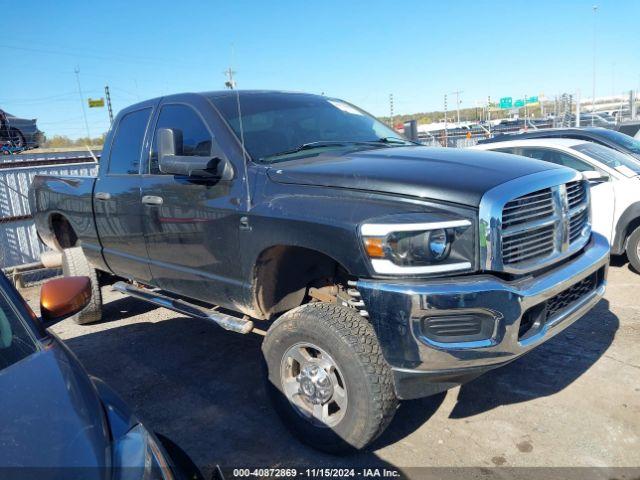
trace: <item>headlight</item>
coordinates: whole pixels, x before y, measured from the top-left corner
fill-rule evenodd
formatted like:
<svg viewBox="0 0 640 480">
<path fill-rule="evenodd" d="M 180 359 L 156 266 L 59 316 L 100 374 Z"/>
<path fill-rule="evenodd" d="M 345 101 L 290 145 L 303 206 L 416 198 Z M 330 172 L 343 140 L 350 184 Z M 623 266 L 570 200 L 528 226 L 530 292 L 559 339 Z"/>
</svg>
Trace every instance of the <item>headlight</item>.
<svg viewBox="0 0 640 480">
<path fill-rule="evenodd" d="M 382 274 L 425 274 L 467 270 L 471 269 L 474 243 L 471 221 L 464 219 L 433 222 L 399 223 L 365 223 L 360 227 L 365 250 L 376 272 Z"/>
<path fill-rule="evenodd" d="M 125 435 L 116 441 L 114 448 L 114 463 L 115 477 L 119 480 L 173 480 L 173 475 L 165 457 L 151 434 L 146 430 L 142 424 L 138 424 Z"/>
</svg>

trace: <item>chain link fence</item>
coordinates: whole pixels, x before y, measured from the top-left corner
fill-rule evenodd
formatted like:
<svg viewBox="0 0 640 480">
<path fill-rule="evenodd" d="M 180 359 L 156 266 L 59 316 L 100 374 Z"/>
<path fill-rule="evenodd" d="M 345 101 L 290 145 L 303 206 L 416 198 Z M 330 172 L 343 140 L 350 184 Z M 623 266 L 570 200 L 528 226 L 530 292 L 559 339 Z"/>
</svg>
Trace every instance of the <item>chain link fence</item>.
<svg viewBox="0 0 640 480">
<path fill-rule="evenodd" d="M 74 176 L 88 176 L 97 174 L 97 164 L 87 152 L 62 152 L 51 154 L 21 154 L 0 156 L 0 268 L 17 284 L 36 283 L 57 274 L 58 269 L 45 269 L 40 262 L 40 256 L 47 248 L 38 238 L 29 201 L 29 188 L 35 175 Z"/>
<path fill-rule="evenodd" d="M 553 127 L 553 121 L 549 120 L 546 121 L 526 122 L 522 121 L 510 122 L 492 127 L 475 125 L 468 127 L 457 127 L 429 132 L 418 132 L 418 141 L 426 146 L 458 148 L 464 148 L 476 145 L 479 141 L 500 135 Z"/>
</svg>

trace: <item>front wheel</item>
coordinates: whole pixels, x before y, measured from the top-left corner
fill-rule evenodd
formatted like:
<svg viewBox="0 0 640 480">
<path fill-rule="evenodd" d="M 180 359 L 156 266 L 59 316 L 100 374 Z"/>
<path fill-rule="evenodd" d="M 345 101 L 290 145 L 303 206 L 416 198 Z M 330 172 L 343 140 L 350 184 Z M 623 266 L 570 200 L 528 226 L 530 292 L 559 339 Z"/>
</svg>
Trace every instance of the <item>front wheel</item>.
<svg viewBox="0 0 640 480">
<path fill-rule="evenodd" d="M 640 273 L 640 227 L 637 227 L 630 235 L 627 241 L 626 252 L 628 259 L 630 263 L 637 273 Z"/>
<path fill-rule="evenodd" d="M 26 143 L 24 135 L 16 128 L 9 128 L 9 141 L 12 146 L 16 148 L 22 148 L 26 147 Z"/>
<path fill-rule="evenodd" d="M 349 308 L 327 303 L 311 303 L 294 309 L 278 319 L 268 331 L 262 347 L 267 369 L 267 388 L 276 409 L 288 428 L 303 442 L 317 449 L 332 453 L 342 453 L 365 447 L 381 434 L 393 418 L 398 402 L 394 391 L 391 371 L 383 356 L 373 328 L 358 312 Z"/>
</svg>

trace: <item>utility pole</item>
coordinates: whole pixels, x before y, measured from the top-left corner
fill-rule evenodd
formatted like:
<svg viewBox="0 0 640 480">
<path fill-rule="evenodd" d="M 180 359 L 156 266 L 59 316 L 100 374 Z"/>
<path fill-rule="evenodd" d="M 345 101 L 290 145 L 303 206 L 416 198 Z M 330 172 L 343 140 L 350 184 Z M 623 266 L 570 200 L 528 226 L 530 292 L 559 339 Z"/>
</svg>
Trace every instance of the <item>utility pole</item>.
<svg viewBox="0 0 640 480">
<path fill-rule="evenodd" d="M 227 81 L 225 81 L 225 87 L 229 89 L 235 89 L 236 84 L 234 79 L 233 77 L 236 72 L 229 67 L 228 69 L 223 72 L 223 74 L 227 76 Z"/>
<path fill-rule="evenodd" d="M 491 110 L 491 100 L 489 95 L 487 98 L 487 120 L 489 135 L 491 135 Z"/>
<path fill-rule="evenodd" d="M 394 104 L 393 93 L 390 93 L 389 96 L 390 117 L 390 126 L 393 130 L 394 126 Z"/>
<path fill-rule="evenodd" d="M 447 111 L 447 94 L 445 94 L 444 97 L 444 127 L 445 147 L 448 146 L 447 131 L 448 124 Z"/>
<path fill-rule="evenodd" d="M 111 101 L 109 88 L 107 84 L 105 87 L 105 95 L 108 109 L 108 113 L 111 125 L 112 123 L 113 125 L 113 114 Z"/>
<path fill-rule="evenodd" d="M 450 93 L 456 95 L 456 102 L 457 120 L 458 125 L 460 122 L 460 111 L 459 113 L 460 102 L 459 95 L 465 92 L 458 90 Z"/>
<path fill-rule="evenodd" d="M 593 68 L 592 91 L 592 107 L 591 112 L 594 113 L 595 111 L 596 81 L 596 20 L 596 14 L 598 9 L 598 5 L 593 5 L 592 10 L 593 8 Z M 592 115 L 591 121 L 591 125 L 594 126 L 595 117 Z"/>
<path fill-rule="evenodd" d="M 79 96 L 80 98 L 83 115 L 85 125 L 87 134 L 89 142 L 91 138 L 91 135 L 88 123 L 85 106 L 84 101 L 79 75 L 79 67 L 76 67 L 74 71 L 76 76 L 77 83 Z"/>
</svg>

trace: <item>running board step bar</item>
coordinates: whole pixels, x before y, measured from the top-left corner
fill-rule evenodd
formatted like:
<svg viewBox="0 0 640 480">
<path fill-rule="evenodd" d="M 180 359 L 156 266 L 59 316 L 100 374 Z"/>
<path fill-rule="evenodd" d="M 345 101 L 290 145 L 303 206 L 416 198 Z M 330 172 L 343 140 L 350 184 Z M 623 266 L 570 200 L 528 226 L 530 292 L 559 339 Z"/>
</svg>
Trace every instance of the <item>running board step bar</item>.
<svg viewBox="0 0 640 480">
<path fill-rule="evenodd" d="M 240 318 L 205 309 L 179 299 L 175 299 L 145 288 L 141 288 L 125 282 L 120 281 L 113 285 L 113 289 L 119 292 L 150 303 L 162 307 L 169 309 L 187 316 L 213 322 L 226 330 L 244 334 L 250 333 L 254 327 L 253 321 Z"/>
</svg>

